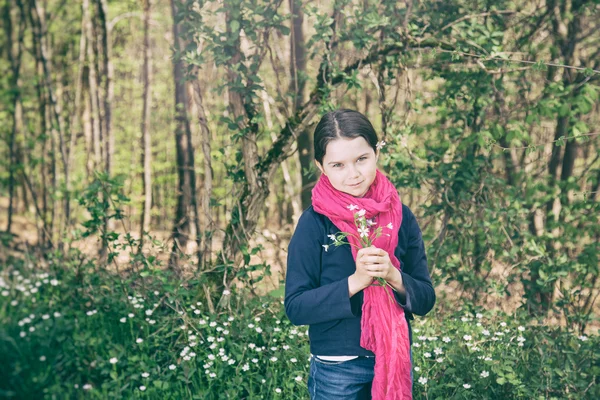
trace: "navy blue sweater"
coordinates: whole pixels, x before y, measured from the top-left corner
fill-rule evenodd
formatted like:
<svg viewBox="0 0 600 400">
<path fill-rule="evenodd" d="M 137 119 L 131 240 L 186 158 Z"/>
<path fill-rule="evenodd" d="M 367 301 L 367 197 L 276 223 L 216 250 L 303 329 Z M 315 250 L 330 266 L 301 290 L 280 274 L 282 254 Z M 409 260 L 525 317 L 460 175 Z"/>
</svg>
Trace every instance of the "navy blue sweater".
<svg viewBox="0 0 600 400">
<path fill-rule="evenodd" d="M 294 325 L 309 325 L 310 350 L 312 354 L 332 356 L 352 355 L 373 356 L 372 352 L 360 346 L 360 323 L 363 299 L 362 291 L 349 298 L 348 277 L 355 272 L 356 267 L 349 245 L 330 246 L 326 252 L 323 245 L 333 243 L 327 235 L 341 232 L 326 216 L 318 213 L 310 205 L 301 216 L 288 248 L 287 267 L 285 291 L 285 308 L 287 316 Z M 435 295 L 427 266 L 427 260 L 420 228 L 413 213 L 407 206 L 403 204 L 402 209 L 403 216 L 397 246 L 394 253 L 401 263 L 402 277 L 406 292 L 405 300 L 395 293 L 396 299 L 405 312 L 407 322 L 414 318 L 412 314 L 425 315 L 434 307 Z"/>
</svg>

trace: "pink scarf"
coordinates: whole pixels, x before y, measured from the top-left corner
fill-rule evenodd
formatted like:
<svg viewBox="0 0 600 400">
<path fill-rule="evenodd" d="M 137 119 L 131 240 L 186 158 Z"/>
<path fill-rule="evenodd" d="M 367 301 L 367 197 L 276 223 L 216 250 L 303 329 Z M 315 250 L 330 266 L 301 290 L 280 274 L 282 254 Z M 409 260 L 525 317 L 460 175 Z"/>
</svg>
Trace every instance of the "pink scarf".
<svg viewBox="0 0 600 400">
<path fill-rule="evenodd" d="M 370 286 L 364 289 L 364 299 L 362 310 L 360 346 L 374 352 L 376 361 L 372 389 L 372 399 L 377 400 L 401 400 L 412 399 L 410 348 L 408 329 L 403 308 L 390 300 L 389 296 L 394 297 L 390 287 Z M 356 233 L 357 229 L 354 223 L 354 212 L 365 209 L 367 219 L 375 218 L 377 224 L 372 228 L 383 227 L 383 234 L 372 242 L 374 246 L 387 251 L 394 266 L 400 270 L 400 263 L 394 254 L 398 241 L 398 233 L 402 220 L 402 206 L 397 190 L 385 175 L 377 170 L 375 179 L 363 198 L 358 198 L 335 189 L 323 173 L 312 191 L 312 202 L 314 210 L 328 217 L 337 228 L 344 232 Z M 361 246 L 357 239 L 352 236 L 347 236 L 348 241 L 360 248 Z M 358 249 L 351 246 L 352 253 L 355 261 Z M 349 205 L 356 205 L 359 209 L 349 210 Z M 391 222 L 392 229 L 385 228 Z"/>
</svg>

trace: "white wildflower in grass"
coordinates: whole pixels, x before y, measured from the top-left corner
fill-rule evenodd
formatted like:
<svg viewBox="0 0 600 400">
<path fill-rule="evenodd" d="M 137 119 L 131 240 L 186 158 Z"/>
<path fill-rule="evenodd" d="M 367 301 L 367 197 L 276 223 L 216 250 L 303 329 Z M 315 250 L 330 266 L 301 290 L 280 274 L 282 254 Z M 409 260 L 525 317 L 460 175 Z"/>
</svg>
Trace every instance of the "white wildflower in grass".
<svg viewBox="0 0 600 400">
<path fill-rule="evenodd" d="M 502 336 L 505 334 L 502 332 L 495 332 L 495 335 L 498 336 Z"/>
<path fill-rule="evenodd" d="M 143 342 L 143 339 L 141 338 L 137 338 L 136 340 L 136 344 L 137 342 L 138 344 Z"/>
<path fill-rule="evenodd" d="M 463 384 L 463 387 L 466 389 L 470 389 L 471 387 L 471 385 L 469 384 Z"/>
<path fill-rule="evenodd" d="M 257 333 L 262 333 L 263 332 L 262 328 L 258 327 L 255 329 Z"/>
<path fill-rule="evenodd" d="M 216 376 L 216 374 L 214 373 L 210 373 L 209 376 L 211 378 L 215 378 Z"/>
<path fill-rule="evenodd" d="M 578 339 L 582 341 L 585 341 L 589 338 L 587 336 L 583 335 L 579 336 Z"/>
<path fill-rule="evenodd" d="M 47 314 L 43 314 L 45 315 L 42 315 L 42 319 L 45 320 L 49 319 L 51 317 Z"/>
<path fill-rule="evenodd" d="M 422 341 L 426 341 L 427 339 L 427 337 L 425 336 L 418 336 L 418 339 Z"/>
<path fill-rule="evenodd" d="M 296 376 L 295 379 L 297 382 L 300 382 L 304 379 L 300 376 Z"/>
<path fill-rule="evenodd" d="M 223 296 L 229 296 L 231 294 L 230 290 L 226 289 L 223 291 Z"/>
<path fill-rule="evenodd" d="M 84 384 L 82 388 L 85 390 L 90 390 L 92 387 L 92 385 L 88 383 L 86 384 Z"/>
<path fill-rule="evenodd" d="M 139 385 L 139 389 L 140 391 L 144 391 L 146 390 L 146 386 L 142 385 L 140 387 Z"/>
<path fill-rule="evenodd" d="M 253 361 L 251 362 L 257 364 L 258 363 L 258 359 L 254 358 L 250 361 Z"/>
<path fill-rule="evenodd" d="M 230 316 L 229 318 L 228 316 L 228 321 L 230 322 L 234 321 L 234 317 Z"/>
<path fill-rule="evenodd" d="M 507 325 L 507 323 L 506 322 L 502 322 L 499 324 L 503 327 L 506 327 Z"/>
<path fill-rule="evenodd" d="M 489 336 L 490 334 L 491 333 L 487 330 L 485 328 L 482 332 L 483 335 L 485 336 Z"/>
<path fill-rule="evenodd" d="M 167 367 L 171 370 L 175 370 L 176 368 L 177 367 L 173 364 L 172 364 Z"/>
<path fill-rule="evenodd" d="M 523 336 L 519 336 L 517 339 L 518 342 L 523 342 L 527 340 L 523 337 Z"/>
<path fill-rule="evenodd" d="M 249 363 L 248 365 L 247 363 L 243 365 L 242 368 L 243 371 L 248 371 L 250 368 Z"/>
<path fill-rule="evenodd" d="M 9 296 L 10 292 L 6 290 L 5 290 L 3 291 L 2 292 L 2 296 L 7 297 Z"/>
<path fill-rule="evenodd" d="M 39 360 L 42 362 L 46 361 L 46 357 L 42 355 L 43 356 L 40 356 Z"/>
<path fill-rule="evenodd" d="M 436 359 L 436 362 L 441 363 L 443 362 L 443 358 L 441 357 L 440 357 Z"/>
<path fill-rule="evenodd" d="M 215 321 L 211 321 L 213 322 L 210 322 L 209 326 L 212 327 L 218 326 L 217 325 L 217 323 Z"/>
<path fill-rule="evenodd" d="M 149 322 L 148 323 L 151 325 L 155 324 L 157 322 L 155 320 L 151 319 L 147 321 Z"/>
<path fill-rule="evenodd" d="M 279 394 L 283 391 L 279 388 L 276 388 L 275 391 L 275 392 Z"/>
<path fill-rule="evenodd" d="M 470 341 L 472 339 L 471 335 L 464 335 L 463 338 L 465 341 Z"/>
<path fill-rule="evenodd" d="M 270 361 L 275 362 L 278 360 L 277 357 L 272 357 L 271 356 Z"/>
<path fill-rule="evenodd" d="M 253 349 L 257 346 L 253 343 L 249 343 L 247 346 L 249 347 L 247 348 Z"/>
<path fill-rule="evenodd" d="M 215 360 L 216 357 L 214 356 L 216 355 L 210 354 L 207 356 L 209 360 Z"/>
<path fill-rule="evenodd" d="M 520 325 L 517 329 L 521 332 L 525 331 L 526 330 L 525 327 L 521 326 Z"/>
<path fill-rule="evenodd" d="M 443 350 L 440 348 L 436 348 L 435 350 L 434 348 L 434 353 L 437 355 L 439 355 L 443 353 Z"/>
<path fill-rule="evenodd" d="M 461 320 L 462 322 L 466 322 L 469 321 L 469 318 L 465 317 L 462 317 Z"/>
<path fill-rule="evenodd" d="M 477 313 L 476 316 L 477 319 L 480 319 L 484 316 L 480 313 Z"/>
<path fill-rule="evenodd" d="M 446 336 L 447 337 L 443 337 L 442 340 L 443 341 L 446 343 L 448 343 L 452 340 L 450 338 Z"/>
<path fill-rule="evenodd" d="M 297 359 L 296 358 L 292 358 L 291 357 L 290 362 L 295 363 L 297 362 Z"/>
<path fill-rule="evenodd" d="M 13 306 L 14 306 L 18 305 L 18 301 L 16 300 L 12 300 L 10 304 Z"/>
<path fill-rule="evenodd" d="M 256 326 L 254 324 L 250 323 L 249 325 L 248 323 L 248 328 L 252 329 Z"/>
<path fill-rule="evenodd" d="M 414 370 L 417 372 L 421 371 L 420 370 L 420 367 L 416 366 L 415 368 L 414 366 Z"/>
<path fill-rule="evenodd" d="M 414 331 L 412 332 L 419 333 L 420 331 L 420 329 L 416 328 L 412 330 Z"/>
<path fill-rule="evenodd" d="M 199 322 L 200 325 L 205 325 L 207 322 L 203 319 L 202 318 Z"/>
<path fill-rule="evenodd" d="M 148 378 L 150 374 L 146 372 L 145 372 L 140 375 L 144 378 Z"/>
<path fill-rule="evenodd" d="M 148 316 L 152 315 L 153 311 L 149 309 L 147 309 L 146 311 L 145 309 L 145 314 Z"/>
<path fill-rule="evenodd" d="M 115 357 L 111 358 L 110 358 L 109 362 L 112 364 L 116 364 L 118 361 L 119 360 Z"/>
<path fill-rule="evenodd" d="M 20 332 L 20 337 L 22 338 L 26 336 L 26 332 L 22 332 L 24 331 Z"/>
<path fill-rule="evenodd" d="M 418 380 L 419 383 L 423 385 L 427 384 L 428 379 L 424 377 L 420 377 Z"/>
<path fill-rule="evenodd" d="M 210 335 L 207 339 L 208 342 L 213 342 L 215 341 L 215 337 L 211 336 Z"/>
<path fill-rule="evenodd" d="M 420 344 L 415 342 L 413 343 L 413 347 L 417 348 L 420 347 Z"/>
<path fill-rule="evenodd" d="M 198 309 L 195 309 L 194 312 L 195 315 L 200 315 L 201 313 L 202 312 Z"/>
<path fill-rule="evenodd" d="M 431 353 L 427 352 L 423 354 L 425 355 L 424 356 L 427 358 L 431 358 L 432 354 L 431 356 Z"/>
<path fill-rule="evenodd" d="M 225 339 L 223 337 L 219 337 L 218 339 L 217 337 L 217 342 L 223 342 Z"/>
<path fill-rule="evenodd" d="M 134 318 L 135 315 L 133 313 L 129 313 L 128 316 L 130 318 Z"/>
<path fill-rule="evenodd" d="M 490 357 L 485 357 L 484 361 L 492 361 L 492 358 Z"/>
<path fill-rule="evenodd" d="M 382 150 L 380 149 L 383 148 L 386 144 L 386 142 L 382 140 L 383 141 L 379 141 L 376 145 L 376 147 L 378 150 Z"/>
<path fill-rule="evenodd" d="M 289 350 L 290 347 L 288 345 L 284 345 L 283 348 L 283 350 Z"/>
<path fill-rule="evenodd" d="M 489 376 L 489 372 L 487 371 L 482 371 L 480 375 L 483 378 L 485 378 Z"/>
<path fill-rule="evenodd" d="M 235 364 L 235 360 L 231 359 L 229 359 L 228 362 L 229 365 L 231 365 Z"/>
</svg>

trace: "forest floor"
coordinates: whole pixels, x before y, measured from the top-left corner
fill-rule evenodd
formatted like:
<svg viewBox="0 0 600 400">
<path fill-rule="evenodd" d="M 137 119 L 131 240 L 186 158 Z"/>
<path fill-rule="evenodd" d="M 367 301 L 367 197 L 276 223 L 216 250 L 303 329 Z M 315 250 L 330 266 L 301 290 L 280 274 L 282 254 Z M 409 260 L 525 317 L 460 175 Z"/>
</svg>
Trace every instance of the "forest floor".
<svg viewBox="0 0 600 400">
<path fill-rule="evenodd" d="M 258 230 L 250 243 L 251 247 L 260 245 L 263 249 L 251 257 L 250 264 L 258 264 L 265 263 L 271 267 L 271 275 L 266 277 L 254 288 L 257 293 L 262 294 L 278 289 L 285 278 L 285 270 L 287 254 L 287 248 L 292 232 L 291 228 L 283 230 L 276 228 Z M 23 254 L 35 250 L 38 235 L 34 215 L 27 217 L 20 215 L 14 215 L 11 230 L 16 235 L 10 249 L 3 249 L 0 242 L 0 265 L 6 256 L 17 253 Z M 480 299 L 477 303 L 488 309 L 497 309 L 509 314 L 514 313 L 523 303 L 523 285 L 519 282 L 514 282 L 507 285 L 508 296 L 490 294 Z M 446 284 L 438 282 L 441 278 L 433 270 L 432 279 L 436 285 L 437 305 L 443 307 L 459 308 L 465 295 L 458 282 Z M 154 255 L 166 266 L 168 262 L 172 241 L 169 240 L 170 232 L 165 230 L 152 230 L 152 236 L 164 245 L 159 248 L 147 249 Z M 97 256 L 100 244 L 98 237 L 93 236 L 75 241 L 72 245 L 90 257 Z M 8 199 L 0 196 L 0 230 L 5 230 L 7 222 Z M 505 280 L 506 265 L 496 262 L 489 279 Z M 126 269 L 130 258 L 127 251 L 122 251 L 113 264 L 112 271 L 116 270 L 116 265 L 121 269 Z M 566 325 L 565 319 L 558 316 L 549 315 L 544 322 L 545 325 Z M 195 266 L 190 263 L 182 262 L 183 277 L 193 277 L 195 273 Z M 213 238 L 212 247 L 215 252 L 222 247 L 223 235 L 217 233 Z M 600 327 L 600 321 L 593 321 L 585 331 L 590 332 L 597 332 Z M 196 245 L 194 241 L 189 241 L 186 250 L 186 254 L 194 254 Z M 597 301 L 595 308 L 595 314 L 600 316 L 600 305 Z M 121 234 L 126 233 L 125 229 L 118 227 L 114 230 Z M 134 229 L 130 232 L 133 237 L 139 237 L 138 231 Z"/>
</svg>

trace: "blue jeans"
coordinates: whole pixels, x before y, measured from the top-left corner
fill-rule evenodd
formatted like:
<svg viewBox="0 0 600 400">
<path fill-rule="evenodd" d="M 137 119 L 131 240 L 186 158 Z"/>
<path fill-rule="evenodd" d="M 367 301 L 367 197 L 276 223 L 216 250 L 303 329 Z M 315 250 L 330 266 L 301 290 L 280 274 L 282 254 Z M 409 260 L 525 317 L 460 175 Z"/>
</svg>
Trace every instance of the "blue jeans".
<svg viewBox="0 0 600 400">
<path fill-rule="evenodd" d="M 321 360 L 313 356 L 310 362 L 310 374 L 308 380 L 308 387 L 311 400 L 363 400 L 371 399 L 371 385 L 374 375 L 375 357 L 360 357 L 346 361 L 329 361 Z"/>
<path fill-rule="evenodd" d="M 316 357 L 312 356 L 310 362 L 310 372 L 308 380 L 308 388 L 311 400 L 371 400 L 371 387 L 374 375 L 375 357 L 360 357 L 347 361 L 331 361 L 321 360 Z M 411 366 L 411 382 L 413 378 L 413 372 Z"/>
</svg>

